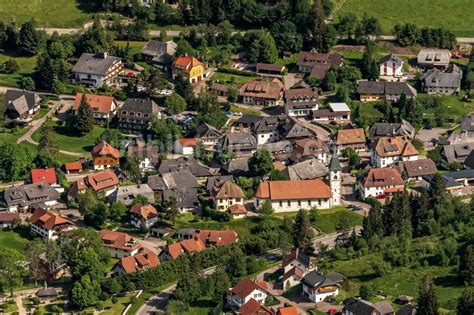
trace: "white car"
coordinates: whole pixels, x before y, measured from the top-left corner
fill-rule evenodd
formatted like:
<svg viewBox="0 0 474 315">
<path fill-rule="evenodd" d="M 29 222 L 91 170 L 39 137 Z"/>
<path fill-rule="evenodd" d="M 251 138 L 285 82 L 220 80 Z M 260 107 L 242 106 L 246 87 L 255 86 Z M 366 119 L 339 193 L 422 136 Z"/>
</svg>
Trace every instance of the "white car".
<svg viewBox="0 0 474 315">
<path fill-rule="evenodd" d="M 173 91 L 168 89 L 162 89 L 164 90 L 159 90 L 156 92 L 160 95 L 168 96 L 172 95 Z"/>
</svg>

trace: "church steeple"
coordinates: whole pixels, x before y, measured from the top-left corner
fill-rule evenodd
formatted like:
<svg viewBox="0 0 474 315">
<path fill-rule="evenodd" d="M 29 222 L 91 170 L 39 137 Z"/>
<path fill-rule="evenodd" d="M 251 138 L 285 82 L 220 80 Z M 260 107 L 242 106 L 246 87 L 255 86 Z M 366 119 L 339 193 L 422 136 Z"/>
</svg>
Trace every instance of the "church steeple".
<svg viewBox="0 0 474 315">
<path fill-rule="evenodd" d="M 342 168 L 339 159 L 337 155 L 337 150 L 334 146 L 333 153 L 330 164 L 329 169 L 329 181 L 332 195 L 331 202 L 333 207 L 341 204 L 341 200 L 342 178 Z"/>
</svg>

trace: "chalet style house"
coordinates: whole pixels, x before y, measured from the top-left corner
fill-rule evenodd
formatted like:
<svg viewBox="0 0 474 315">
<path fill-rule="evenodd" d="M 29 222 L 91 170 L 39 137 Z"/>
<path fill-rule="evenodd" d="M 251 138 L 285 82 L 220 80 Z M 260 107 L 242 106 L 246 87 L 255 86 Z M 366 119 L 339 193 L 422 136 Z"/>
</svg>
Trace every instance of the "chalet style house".
<svg viewBox="0 0 474 315">
<path fill-rule="evenodd" d="M 41 208 L 37 208 L 33 214 L 30 219 L 31 225 L 31 234 L 39 236 L 46 240 L 54 240 L 61 236 L 74 230 L 78 227 L 70 220 L 63 216 L 49 211 Z"/>
<path fill-rule="evenodd" d="M 109 56 L 107 52 L 95 54 L 87 53 L 83 53 L 71 71 L 73 76 L 73 83 L 84 85 L 88 87 L 99 88 L 103 86 L 103 85 L 110 86 L 118 83 L 118 78 L 121 74 L 123 72 L 124 66 L 121 58 L 112 56 Z"/>
<path fill-rule="evenodd" d="M 325 275 L 315 270 L 306 275 L 302 280 L 302 294 L 306 297 L 311 301 L 315 303 L 323 301 L 328 297 L 335 297 L 339 294 L 339 290 L 343 279 L 342 275 L 335 273 L 336 274 Z"/>
<path fill-rule="evenodd" d="M 312 115 L 314 111 L 317 111 L 319 107 L 319 100 L 317 91 L 310 88 L 296 88 L 294 89 L 290 89 L 285 91 L 285 113 L 290 117 L 306 117 Z"/>
<path fill-rule="evenodd" d="M 411 161 L 418 160 L 419 154 L 418 150 L 414 146 L 408 138 L 404 136 L 396 136 L 394 137 L 382 137 L 377 139 L 372 150 L 371 155 L 371 162 L 373 166 L 381 168 L 390 166 L 400 161 Z"/>
<path fill-rule="evenodd" d="M 143 48 L 141 52 L 144 59 L 148 62 L 159 67 L 163 68 L 170 65 L 172 62 L 176 52 L 177 45 L 174 41 L 170 40 L 170 41 L 163 42 L 156 40 L 150 40 Z"/>
<path fill-rule="evenodd" d="M 98 124 L 103 126 L 107 126 L 111 119 L 115 116 L 118 106 L 114 98 L 110 96 L 97 95 L 89 94 L 77 93 L 72 109 L 73 114 L 76 116 L 83 97 L 85 97 L 87 102 L 91 109 L 93 118 Z"/>
<path fill-rule="evenodd" d="M 323 109 L 319 109 L 313 112 L 313 120 L 316 122 L 326 124 L 331 123 L 342 124 L 346 124 L 351 122 L 351 112 L 349 108 L 346 103 L 329 103 L 327 108 Z"/>
<path fill-rule="evenodd" d="M 359 81 L 357 91 L 360 97 L 360 101 L 364 102 L 368 102 L 382 100 L 394 101 L 398 100 L 401 96 L 403 94 L 408 98 L 416 97 L 417 95 L 416 89 L 411 86 L 405 82 L 396 82 L 374 81 Z"/>
<path fill-rule="evenodd" d="M 298 56 L 296 64 L 298 67 L 298 72 L 307 73 L 310 78 L 315 78 L 321 80 L 325 78 L 326 74 L 330 68 L 337 68 L 343 65 L 343 58 L 339 54 L 323 53 L 318 53 L 316 49 L 313 48 L 311 51 L 301 51 Z"/>
<path fill-rule="evenodd" d="M 232 288 L 227 291 L 227 303 L 230 307 L 234 309 L 238 309 L 253 299 L 262 305 L 264 304 L 266 299 L 270 294 L 267 290 L 267 283 L 261 282 L 253 281 L 247 278 L 243 278 Z"/>
<path fill-rule="evenodd" d="M 259 81 L 255 80 L 245 83 L 240 89 L 240 95 L 244 104 L 258 105 L 263 106 L 275 106 L 280 104 L 283 96 L 284 86 L 282 82 L 278 79 L 274 79 L 271 81 Z"/>
<path fill-rule="evenodd" d="M 352 148 L 358 152 L 366 151 L 367 149 L 365 134 L 364 128 L 348 128 L 344 129 L 338 130 L 336 138 L 336 145 L 338 153 L 347 148 Z"/>
<path fill-rule="evenodd" d="M 428 48 L 420 50 L 417 56 L 417 62 L 418 66 L 424 69 L 429 69 L 436 68 L 442 70 L 446 69 L 449 65 L 451 60 L 451 56 L 452 56 L 450 51 L 446 49 L 437 49 Z"/>
<path fill-rule="evenodd" d="M 143 132 L 149 128 L 151 122 L 154 117 L 159 118 L 161 117 L 161 109 L 154 101 L 150 100 L 142 99 L 128 98 L 124 103 L 120 109 L 118 115 L 119 124 L 119 128 L 122 132 L 130 134 L 138 134 Z"/>
<path fill-rule="evenodd" d="M 4 97 L 5 101 L 5 122 L 7 123 L 12 122 L 22 124 L 30 122 L 33 116 L 39 111 L 40 107 L 40 103 L 41 99 L 36 93 L 25 91 L 7 90 Z"/>
<path fill-rule="evenodd" d="M 102 141 L 92 149 L 92 155 L 94 167 L 94 170 L 104 170 L 105 168 L 116 167 L 119 165 L 120 151 L 116 149 L 109 144 L 105 141 Z"/>
<path fill-rule="evenodd" d="M 114 231 L 107 230 L 103 230 L 99 232 L 105 247 L 109 250 L 110 254 L 113 258 L 122 258 L 128 256 L 134 256 L 139 252 L 142 247 L 135 239 L 126 233 Z"/>
<path fill-rule="evenodd" d="M 390 54 L 381 58 L 379 62 L 380 74 L 380 76 L 388 76 L 399 77 L 403 76 L 403 70 L 404 60 L 397 55 L 395 54 Z"/>
<path fill-rule="evenodd" d="M 384 197 L 387 195 L 398 192 L 402 192 L 404 189 L 404 181 L 401 176 L 399 172 L 395 169 L 391 168 L 371 168 L 359 188 L 360 194 L 363 199 L 370 197 Z"/>
<path fill-rule="evenodd" d="M 423 91 L 429 94 L 450 95 L 456 95 L 460 93 L 461 87 L 461 83 L 463 72 L 457 64 L 452 64 L 443 72 L 438 69 L 432 69 L 425 73 L 422 79 Z"/>
</svg>

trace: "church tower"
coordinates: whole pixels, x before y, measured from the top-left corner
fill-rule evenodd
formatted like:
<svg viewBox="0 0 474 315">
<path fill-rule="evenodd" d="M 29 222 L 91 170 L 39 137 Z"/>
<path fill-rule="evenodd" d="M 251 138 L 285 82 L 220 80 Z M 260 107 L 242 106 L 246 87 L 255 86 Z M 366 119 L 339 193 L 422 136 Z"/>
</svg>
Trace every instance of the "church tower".
<svg viewBox="0 0 474 315">
<path fill-rule="evenodd" d="M 341 205 L 341 200 L 342 178 L 342 169 L 337 155 L 337 151 L 334 147 L 333 153 L 330 164 L 329 171 L 329 182 L 331 190 L 332 196 L 331 203 L 332 207 Z"/>
</svg>

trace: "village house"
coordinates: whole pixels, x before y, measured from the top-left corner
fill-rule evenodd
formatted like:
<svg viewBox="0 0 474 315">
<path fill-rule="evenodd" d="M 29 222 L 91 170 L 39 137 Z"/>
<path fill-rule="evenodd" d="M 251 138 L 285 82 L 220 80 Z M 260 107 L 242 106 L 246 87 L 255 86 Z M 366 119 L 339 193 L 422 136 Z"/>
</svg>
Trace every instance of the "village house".
<svg viewBox="0 0 474 315">
<path fill-rule="evenodd" d="M 373 166 L 381 168 L 390 166 L 400 161 L 411 161 L 418 160 L 419 153 L 418 151 L 407 137 L 403 136 L 397 136 L 393 137 L 382 137 L 377 139 L 372 149 L 371 156 L 371 162 Z"/>
<path fill-rule="evenodd" d="M 370 197 L 383 198 L 387 195 L 398 192 L 402 192 L 404 189 L 404 181 L 398 171 L 392 168 L 371 168 L 359 188 L 360 194 L 363 199 Z"/>
<path fill-rule="evenodd" d="M 351 122 L 351 115 L 350 117 L 351 112 L 349 108 L 346 103 L 329 103 L 328 105 L 329 107 L 324 109 L 320 109 L 313 112 L 313 120 L 318 123 L 329 124 L 327 123 L 336 124 L 345 124 Z"/>
<path fill-rule="evenodd" d="M 320 161 L 326 165 L 328 165 L 330 161 L 330 151 L 328 146 L 326 142 L 318 138 L 308 138 L 304 139 L 295 141 L 293 145 L 293 149 L 290 154 L 288 158 L 291 163 L 295 164 L 302 161 L 309 159 L 316 158 Z"/>
<path fill-rule="evenodd" d="M 320 103 L 317 90 L 310 88 L 296 88 L 292 89 L 285 90 L 285 113 L 290 117 L 306 117 L 311 116 L 314 112 L 318 110 Z"/>
<path fill-rule="evenodd" d="M 325 78 L 327 71 L 331 68 L 337 68 L 343 66 L 343 58 L 339 54 L 323 53 L 319 53 L 314 48 L 308 52 L 309 51 L 303 51 L 299 52 L 298 58 L 296 64 L 298 67 L 298 72 L 309 74 L 309 78 L 315 78 L 321 80 Z"/>
<path fill-rule="evenodd" d="M 205 78 L 206 74 L 204 65 L 197 59 L 191 56 L 183 56 L 177 57 L 174 61 L 172 65 L 172 77 L 175 81 L 177 77 L 181 77 L 184 79 L 189 80 L 190 83 L 193 84 L 200 82 Z"/>
<path fill-rule="evenodd" d="M 455 94 L 459 94 L 461 87 L 461 82 L 463 73 L 459 66 L 452 64 L 443 72 L 438 69 L 433 69 L 424 74 L 421 79 L 423 87 L 423 91 L 429 94 L 451 95 Z"/>
<path fill-rule="evenodd" d="M 380 73 L 379 71 L 380 76 L 387 76 L 400 77 L 404 75 L 403 70 L 404 60 L 397 55 L 395 54 L 390 54 L 383 57 L 379 60 L 379 65 Z"/>
<path fill-rule="evenodd" d="M 299 315 L 298 308 L 295 306 L 288 306 L 286 307 L 281 307 L 277 309 L 276 315 Z"/>
<path fill-rule="evenodd" d="M 218 96 L 225 97 L 227 97 L 229 94 L 229 87 L 226 85 L 214 82 L 213 82 L 210 87 L 210 92 Z"/>
<path fill-rule="evenodd" d="M 350 298 L 344 301 L 344 307 L 342 311 L 342 315 L 394 315 L 395 313 L 393 308 L 389 301 L 382 301 L 374 303 L 364 300 L 360 298 Z"/>
<path fill-rule="evenodd" d="M 203 144 L 204 146 L 214 148 L 223 134 L 216 128 L 206 123 L 202 123 L 195 129 L 194 133 L 194 137 L 199 139 Z"/>
<path fill-rule="evenodd" d="M 141 250 L 142 246 L 138 243 L 136 239 L 126 233 L 108 230 L 101 230 L 99 234 L 103 242 L 105 247 L 109 250 L 111 257 L 116 258 L 120 258 L 128 256 L 133 256 L 137 254 Z"/>
<path fill-rule="evenodd" d="M 87 102 L 90 107 L 94 120 L 100 125 L 104 126 L 108 126 L 108 125 L 117 112 L 118 106 L 115 100 L 112 96 L 97 95 L 89 94 L 77 93 L 72 108 L 72 114 L 77 115 L 79 108 L 83 98 L 85 97 Z"/>
<path fill-rule="evenodd" d="M 78 161 L 74 162 L 69 162 L 64 164 L 64 169 L 67 175 L 75 175 L 80 174 L 83 170 L 82 162 L 81 161 Z"/>
<path fill-rule="evenodd" d="M 73 78 L 72 80 L 74 84 L 80 84 L 88 87 L 99 88 L 103 86 L 103 85 L 110 86 L 114 84 L 118 84 L 118 78 L 123 71 L 124 65 L 121 58 L 112 56 L 109 56 L 107 52 L 95 54 L 89 53 L 83 53 L 77 62 L 71 70 Z"/>
<path fill-rule="evenodd" d="M 9 212 L 22 212 L 27 210 L 34 206 L 40 206 L 45 208 L 49 208 L 57 204 L 57 200 L 61 197 L 56 189 L 49 184 L 42 182 L 38 183 L 30 184 L 7 188 L 4 192 L 4 197 L 7 208 Z"/>
<path fill-rule="evenodd" d="M 79 179 L 72 184 L 68 192 L 68 198 L 76 198 L 78 194 L 84 192 L 87 188 L 91 189 L 96 192 L 104 192 L 105 196 L 109 196 L 112 192 L 116 190 L 119 183 L 118 178 L 112 170 L 107 169 L 107 170 L 97 172 L 89 174 L 83 178 Z"/>
<path fill-rule="evenodd" d="M 257 63 L 256 66 L 256 72 L 258 75 L 265 76 L 281 77 L 284 73 L 286 69 L 287 68 L 283 65 L 271 64 L 263 63 Z"/>
<path fill-rule="evenodd" d="M 416 129 L 406 120 L 402 120 L 402 123 L 376 123 L 372 125 L 368 132 L 368 138 L 371 142 L 375 142 L 378 138 L 383 137 L 405 136 L 409 139 L 413 139 L 416 133 Z"/>
<path fill-rule="evenodd" d="M 184 156 L 176 159 L 165 160 L 161 161 L 161 162 L 157 171 L 161 174 L 187 170 L 191 172 L 191 174 L 197 178 L 203 178 L 208 177 L 214 175 L 210 172 L 208 167 L 201 164 L 192 156 Z"/>
<path fill-rule="evenodd" d="M 149 204 L 144 205 L 142 204 L 136 204 L 131 207 L 130 212 L 131 225 L 132 225 L 139 229 L 143 227 L 148 229 L 152 227 L 158 220 L 158 213 L 156 209 L 153 205 Z"/>
<path fill-rule="evenodd" d="M 133 184 L 135 185 L 120 186 L 109 195 L 108 198 L 110 202 L 121 202 L 128 206 L 132 204 L 134 200 L 137 196 L 141 196 L 146 197 L 149 203 L 155 203 L 155 198 L 154 193 L 148 184 Z"/>
<path fill-rule="evenodd" d="M 241 204 L 232 204 L 234 205 L 230 206 L 228 210 L 232 217 L 232 219 L 238 219 L 245 218 L 247 215 L 247 210 L 245 206 Z"/>
<path fill-rule="evenodd" d="M 200 239 L 204 243 L 206 247 L 217 247 L 231 245 L 238 241 L 238 235 L 235 231 L 223 230 L 196 230 L 193 234 L 193 239 Z"/>
<path fill-rule="evenodd" d="M 417 93 L 416 89 L 412 87 L 412 86 L 405 82 L 396 82 L 374 81 L 359 81 L 357 91 L 362 102 L 368 102 L 382 100 L 394 101 L 398 100 L 401 96 L 403 94 L 408 98 L 416 97 Z"/>
<path fill-rule="evenodd" d="M 325 182 L 320 179 L 316 179 L 312 180 L 298 180 L 278 181 L 262 182 L 258 187 L 255 196 L 255 206 L 258 210 L 267 199 L 276 213 L 285 212 L 296 211 L 300 209 L 308 210 L 314 207 L 321 209 L 328 209 L 334 207 L 331 189 Z"/>
<path fill-rule="evenodd" d="M 9 228 L 13 227 L 16 223 L 20 223 L 20 217 L 19 213 L 4 212 L 0 212 L 0 229 L 5 228 Z"/>
<path fill-rule="evenodd" d="M 197 189 L 199 186 L 195 176 L 188 170 L 184 169 L 185 170 L 178 170 L 178 171 L 155 175 L 148 176 L 148 184 L 154 192 L 156 197 L 155 199 L 163 199 L 164 192 L 168 190 L 176 191 L 179 190 L 187 191 L 192 195 L 195 191 L 197 195 Z"/>
<path fill-rule="evenodd" d="M 264 305 L 261 304 L 254 299 L 252 298 L 239 309 L 238 309 L 237 313 L 240 315 L 274 315 L 274 312 L 269 308 Z"/>
<path fill-rule="evenodd" d="M 118 167 L 120 158 L 120 150 L 116 149 L 105 141 L 101 141 L 100 143 L 93 147 L 91 154 L 93 159 L 94 170 L 103 170 L 106 168 L 114 167 Z"/>
<path fill-rule="evenodd" d="M 408 161 L 400 161 L 395 167 L 399 170 L 400 174 L 407 176 L 408 180 L 421 180 L 425 176 L 430 176 L 436 174 L 438 170 L 434 162 L 430 159 L 418 159 L 420 160 Z"/>
<path fill-rule="evenodd" d="M 339 293 L 340 286 L 343 281 L 342 275 L 336 273 L 327 275 L 324 275 L 318 271 L 314 270 L 303 277 L 302 281 L 302 294 L 306 297 L 311 301 L 315 303 L 323 301 L 328 297 L 336 297 Z"/>
<path fill-rule="evenodd" d="M 50 185 L 54 188 L 60 193 L 64 193 L 64 188 L 60 185 L 57 182 L 56 173 L 54 168 L 49 168 L 45 169 L 32 169 L 31 172 L 31 183 L 35 184 L 42 183 L 46 183 Z"/>
<path fill-rule="evenodd" d="M 186 239 L 182 241 L 172 244 L 166 245 L 162 252 L 158 255 L 161 262 L 177 259 L 181 255 L 191 254 L 197 252 L 201 252 L 205 250 L 205 246 L 203 242 L 199 239 L 190 238 L 192 239 Z"/>
<path fill-rule="evenodd" d="M 4 99 L 5 104 L 4 111 L 5 123 L 13 122 L 21 124 L 27 123 L 31 121 L 33 116 L 39 111 L 41 98 L 35 93 L 27 91 L 20 91 L 8 89 L 5 94 Z"/>
<path fill-rule="evenodd" d="M 231 152 L 233 152 L 236 158 L 243 157 L 250 157 L 257 149 L 257 142 L 255 137 L 251 133 L 245 132 L 232 132 L 226 134 L 221 140 L 219 144 L 220 146 L 220 150 L 224 150 L 226 148 Z"/>
<path fill-rule="evenodd" d="M 174 151 L 176 154 L 187 155 L 194 155 L 194 152 L 197 145 L 200 141 L 200 139 L 196 138 L 180 138 L 175 141 L 174 146 Z"/>
<path fill-rule="evenodd" d="M 153 252 L 149 250 L 143 248 L 137 255 L 131 256 L 122 257 L 112 271 L 114 277 L 115 276 L 125 274 L 129 274 L 141 272 L 154 268 L 160 265 L 160 261 L 157 255 Z"/>
<path fill-rule="evenodd" d="M 159 161 L 159 146 L 151 144 L 147 145 L 144 141 L 140 140 L 140 138 L 134 138 L 131 143 L 127 147 L 127 154 L 135 156 L 139 162 L 139 167 L 141 171 L 151 170 L 155 169 L 155 167 Z"/>
<path fill-rule="evenodd" d="M 169 66 L 172 62 L 176 52 L 177 45 L 174 41 L 170 40 L 165 42 L 163 42 L 156 40 L 151 40 L 143 47 L 141 52 L 144 59 L 148 62 L 152 63 L 152 64 L 162 68 Z"/>
<path fill-rule="evenodd" d="M 280 80 L 275 78 L 271 81 L 264 80 L 260 81 L 255 80 L 246 82 L 240 89 L 240 95 L 244 104 L 256 105 L 261 106 L 275 106 L 280 104 L 282 100 L 284 88 L 284 84 Z"/>
<path fill-rule="evenodd" d="M 232 288 L 228 289 L 227 294 L 227 305 L 235 310 L 240 308 L 252 299 L 253 299 L 262 305 L 264 304 L 266 299 L 270 294 L 267 289 L 267 282 L 261 282 L 253 281 L 247 278 L 243 278 Z"/>
<path fill-rule="evenodd" d="M 284 290 L 287 290 L 292 287 L 299 284 L 304 276 L 314 269 L 314 267 L 309 257 L 303 253 L 297 248 L 287 255 L 283 257 L 282 266 L 283 276 L 282 280 Z"/>
<path fill-rule="evenodd" d="M 353 148 L 357 152 L 362 152 L 367 150 L 366 140 L 365 135 L 365 130 L 362 128 L 349 128 L 345 129 L 337 130 L 336 142 L 336 146 L 338 153 L 342 152 L 345 148 Z"/>
<path fill-rule="evenodd" d="M 474 169 L 467 169 L 465 170 L 455 171 L 442 174 L 442 177 L 446 191 L 450 192 L 451 194 L 460 196 L 463 195 L 471 195 L 471 188 L 474 182 Z M 428 175 L 423 177 L 421 183 L 423 187 L 429 190 L 431 189 L 431 186 L 434 175 Z M 466 187 L 469 189 L 462 189 Z"/>
<path fill-rule="evenodd" d="M 46 240 L 56 240 L 57 238 L 74 230 L 78 227 L 70 220 L 63 216 L 38 207 L 30 218 L 31 225 L 30 230 L 31 234 L 34 235 L 39 236 Z"/>
<path fill-rule="evenodd" d="M 300 162 L 286 167 L 283 172 L 288 176 L 290 180 L 306 180 L 320 178 L 324 177 L 329 174 L 329 170 L 327 166 L 321 161 L 316 158 L 311 158 Z"/>
<path fill-rule="evenodd" d="M 456 132 L 456 130 L 450 134 L 446 141 L 442 142 L 443 147 L 442 152 L 443 160 L 443 164 L 447 167 L 452 163 L 457 162 L 463 165 L 470 154 L 474 149 L 474 132 L 465 130 L 467 131 Z"/>
<path fill-rule="evenodd" d="M 471 132 L 474 131 L 474 114 L 470 114 L 462 118 L 461 123 L 461 131 Z"/>
<path fill-rule="evenodd" d="M 423 48 L 419 52 L 417 56 L 417 60 L 418 66 L 424 69 L 428 69 L 435 68 L 443 70 L 449 66 L 450 62 L 452 56 L 450 51 L 446 49 Z"/>
<path fill-rule="evenodd" d="M 148 129 L 153 118 L 161 118 L 161 113 L 162 109 L 152 100 L 148 99 L 144 99 L 128 98 L 124 103 L 118 112 L 118 117 L 119 125 L 118 127 L 122 132 L 132 134 L 139 134 L 143 132 Z"/>
<path fill-rule="evenodd" d="M 245 196 L 241 188 L 231 181 L 226 181 L 222 186 L 216 187 L 212 195 L 212 199 L 215 207 L 218 211 L 226 211 L 231 206 L 235 204 L 239 204 L 243 205 L 245 198 Z"/>
</svg>

